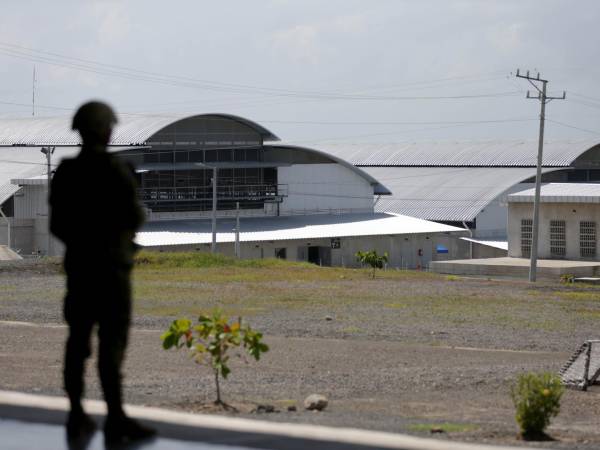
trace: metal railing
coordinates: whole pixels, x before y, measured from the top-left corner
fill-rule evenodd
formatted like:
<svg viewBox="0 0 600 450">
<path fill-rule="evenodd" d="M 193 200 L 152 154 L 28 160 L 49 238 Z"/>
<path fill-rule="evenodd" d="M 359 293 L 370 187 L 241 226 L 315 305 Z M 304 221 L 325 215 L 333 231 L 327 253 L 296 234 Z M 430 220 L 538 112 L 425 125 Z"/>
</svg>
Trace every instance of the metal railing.
<svg viewBox="0 0 600 450">
<path fill-rule="evenodd" d="M 268 200 L 279 201 L 288 195 L 288 186 L 281 184 L 261 184 L 259 185 L 233 185 L 217 186 L 217 200 Z M 144 202 L 153 202 L 194 201 L 212 201 L 212 186 L 202 186 L 200 187 L 169 187 L 141 188 L 137 190 L 139 199 Z"/>
</svg>

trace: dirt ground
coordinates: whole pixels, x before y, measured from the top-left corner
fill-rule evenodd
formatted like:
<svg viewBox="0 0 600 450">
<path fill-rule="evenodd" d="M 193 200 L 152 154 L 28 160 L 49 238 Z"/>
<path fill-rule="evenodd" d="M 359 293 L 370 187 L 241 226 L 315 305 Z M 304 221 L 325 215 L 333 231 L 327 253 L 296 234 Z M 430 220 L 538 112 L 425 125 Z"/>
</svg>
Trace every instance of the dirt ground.
<svg viewBox="0 0 600 450">
<path fill-rule="evenodd" d="M 584 339 L 597 338 L 600 315 L 600 289 L 593 287 L 570 287 L 546 282 L 533 286 L 521 281 L 466 279 L 420 274 L 393 274 L 371 281 L 362 271 L 336 270 L 295 274 L 273 271 L 266 285 L 260 273 L 233 273 L 230 278 L 218 278 L 214 273 L 177 270 L 170 273 L 169 284 L 153 271 L 136 273 L 136 317 L 126 365 L 126 400 L 131 403 L 202 412 L 214 396 L 213 378 L 207 368 L 194 365 L 183 352 L 161 350 L 159 336 L 173 317 L 217 304 L 234 313 L 243 313 L 254 327 L 264 331 L 271 350 L 259 363 L 235 359 L 231 376 L 223 383 L 224 399 L 240 408 L 238 415 L 268 420 L 357 427 L 430 436 L 431 427 L 449 430 L 434 436 L 444 439 L 572 449 L 600 449 L 600 386 L 585 392 L 567 390 L 563 398 L 561 412 L 548 430 L 554 442 L 526 443 L 519 441 L 508 389 L 518 374 L 528 371 L 557 371 Z M 0 266 L 0 389 L 60 395 L 63 342 L 67 331 L 59 317 L 64 281 L 55 264 L 39 263 L 28 266 Z M 302 399 L 313 392 L 326 395 L 331 402 L 325 411 L 317 413 L 302 410 Z M 88 397 L 101 398 L 92 360 L 88 372 Z M 263 414 L 249 412 L 258 404 L 274 405 L 279 412 Z M 291 405 L 299 407 L 295 413 L 286 409 Z"/>
</svg>

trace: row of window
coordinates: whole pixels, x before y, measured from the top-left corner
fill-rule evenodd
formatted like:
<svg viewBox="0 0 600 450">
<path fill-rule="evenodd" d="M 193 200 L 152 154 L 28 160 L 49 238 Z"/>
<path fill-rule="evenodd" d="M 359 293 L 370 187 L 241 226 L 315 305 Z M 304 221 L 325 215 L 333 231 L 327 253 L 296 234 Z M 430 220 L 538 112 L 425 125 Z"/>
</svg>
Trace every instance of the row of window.
<svg viewBox="0 0 600 450">
<path fill-rule="evenodd" d="M 255 162 L 263 160 L 263 150 L 259 148 L 230 148 L 226 149 L 221 149 L 201 150 L 197 149 L 191 150 L 148 150 L 144 155 L 144 163 L 166 163 L 189 162 L 233 162 L 237 161 L 248 162 Z"/>
<path fill-rule="evenodd" d="M 197 170 L 167 171 L 169 170 L 157 171 L 150 171 L 141 174 L 140 184 L 142 188 L 171 188 L 211 186 L 211 180 L 213 176 L 212 170 Z M 227 186 L 261 184 L 277 184 L 277 172 L 275 168 L 242 168 L 240 169 L 220 169 L 218 172 L 218 186 Z"/>
<path fill-rule="evenodd" d="M 596 233 L 596 222 L 590 221 L 579 221 L 579 242 L 580 256 L 586 258 L 595 257 L 597 244 Z M 558 257 L 565 257 L 567 245 L 566 240 L 566 220 L 550 220 L 549 227 L 550 255 Z M 531 245 L 533 233 L 533 223 L 532 219 L 521 219 L 521 251 L 523 256 L 529 257 L 531 252 Z"/>
</svg>

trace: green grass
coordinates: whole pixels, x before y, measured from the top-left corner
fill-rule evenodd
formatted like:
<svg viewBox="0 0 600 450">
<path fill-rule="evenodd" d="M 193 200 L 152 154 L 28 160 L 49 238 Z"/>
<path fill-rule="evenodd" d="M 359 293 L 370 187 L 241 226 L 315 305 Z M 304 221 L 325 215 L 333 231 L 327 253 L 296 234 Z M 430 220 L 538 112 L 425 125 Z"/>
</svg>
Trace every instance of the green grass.
<svg viewBox="0 0 600 450">
<path fill-rule="evenodd" d="M 134 301 L 136 314 L 158 317 L 190 316 L 219 307 L 230 316 L 258 317 L 290 311 L 290 318 L 295 314 L 319 318 L 332 314 L 343 320 L 338 331 L 356 335 L 381 335 L 392 325 L 417 324 L 427 330 L 468 328 L 482 325 L 509 330 L 530 330 L 534 332 L 567 332 L 582 325 L 592 330 L 600 315 L 600 287 L 541 283 L 533 285 L 527 283 L 463 278 L 456 280 L 448 276 L 416 271 L 378 270 L 376 279 L 371 278 L 369 269 L 332 268 L 275 259 L 242 260 L 206 253 L 141 252 L 136 259 L 133 275 Z M 25 304 L 29 301 L 59 306 L 64 293 L 63 275 L 46 270 L 35 273 L 36 281 L 15 271 L 0 273 L 0 303 L 6 305 Z"/>
<path fill-rule="evenodd" d="M 134 273 L 134 283 L 137 313 L 159 316 L 191 315 L 220 306 L 227 314 L 249 316 L 267 314 L 274 310 L 335 312 L 339 315 L 366 305 L 378 307 L 377 320 L 384 327 L 387 322 L 437 323 L 441 326 L 467 327 L 471 324 L 489 323 L 493 327 L 546 331 L 568 330 L 578 320 L 591 320 L 600 308 L 582 301 L 579 310 L 568 306 L 575 300 L 591 300 L 596 294 L 594 290 L 560 286 L 533 288 L 529 285 L 510 285 L 488 281 L 462 279 L 456 283 L 454 277 L 415 271 L 379 270 L 375 279 L 370 278 L 370 269 L 325 268 L 305 263 L 297 263 L 274 259 L 241 261 L 223 256 L 204 253 L 166 253 L 142 252 L 138 256 Z M 539 314 L 540 309 L 545 310 L 556 313 Z M 353 322 L 345 327 L 354 328 Z M 351 334 L 356 334 L 359 330 L 351 330 Z"/>
<path fill-rule="evenodd" d="M 284 260 L 274 258 L 242 260 L 217 254 L 201 252 L 158 252 L 142 251 L 135 256 L 135 264 L 136 268 L 150 268 L 154 269 L 163 268 L 228 268 L 232 267 L 249 268 L 270 268 L 295 267 L 312 268 L 314 265 L 307 263 L 288 262 Z"/>
<path fill-rule="evenodd" d="M 451 423 L 445 422 L 447 423 L 423 423 L 413 424 L 408 427 L 409 430 L 415 432 L 431 432 L 432 429 L 441 430 L 447 433 L 457 433 L 473 431 L 477 429 L 478 427 L 472 424 L 467 424 Z"/>
</svg>

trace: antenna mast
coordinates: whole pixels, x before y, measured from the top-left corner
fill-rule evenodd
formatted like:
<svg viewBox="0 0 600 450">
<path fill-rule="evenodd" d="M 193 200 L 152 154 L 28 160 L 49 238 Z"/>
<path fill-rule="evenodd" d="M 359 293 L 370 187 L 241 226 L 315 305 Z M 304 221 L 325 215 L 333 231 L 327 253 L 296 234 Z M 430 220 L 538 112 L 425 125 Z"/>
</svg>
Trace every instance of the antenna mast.
<svg viewBox="0 0 600 450">
<path fill-rule="evenodd" d="M 36 78 L 36 69 L 34 64 L 33 69 L 32 89 L 32 116 L 35 116 L 35 98 Z"/>
</svg>

